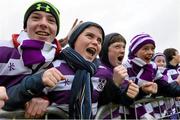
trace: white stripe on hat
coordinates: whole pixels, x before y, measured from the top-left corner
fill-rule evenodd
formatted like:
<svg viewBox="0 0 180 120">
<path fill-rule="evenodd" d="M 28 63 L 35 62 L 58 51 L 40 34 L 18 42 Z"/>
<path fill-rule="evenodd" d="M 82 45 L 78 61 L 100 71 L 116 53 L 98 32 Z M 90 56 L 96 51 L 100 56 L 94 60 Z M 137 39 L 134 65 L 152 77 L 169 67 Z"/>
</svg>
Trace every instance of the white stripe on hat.
<svg viewBox="0 0 180 120">
<path fill-rule="evenodd" d="M 147 36 L 149 37 L 145 37 L 143 38 L 138 40 L 137 42 L 135 41 L 136 42 L 131 49 L 131 52 L 134 51 L 135 47 L 136 49 L 138 45 L 147 40 L 152 40 L 153 41 L 152 37 L 151 37 Z M 142 36 L 141 35 L 141 37 L 142 37 Z M 132 42 L 132 44 L 133 44 L 133 43 Z"/>
</svg>

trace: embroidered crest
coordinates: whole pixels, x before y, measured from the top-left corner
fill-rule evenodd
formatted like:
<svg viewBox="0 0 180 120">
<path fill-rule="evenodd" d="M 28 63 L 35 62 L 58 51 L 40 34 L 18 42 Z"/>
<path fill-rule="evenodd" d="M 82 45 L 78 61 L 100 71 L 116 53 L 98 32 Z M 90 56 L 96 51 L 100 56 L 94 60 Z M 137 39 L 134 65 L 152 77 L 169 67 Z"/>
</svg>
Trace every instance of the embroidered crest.
<svg viewBox="0 0 180 120">
<path fill-rule="evenodd" d="M 106 80 L 104 79 L 99 79 L 99 82 L 97 88 L 98 90 L 102 91 L 106 83 Z"/>
</svg>

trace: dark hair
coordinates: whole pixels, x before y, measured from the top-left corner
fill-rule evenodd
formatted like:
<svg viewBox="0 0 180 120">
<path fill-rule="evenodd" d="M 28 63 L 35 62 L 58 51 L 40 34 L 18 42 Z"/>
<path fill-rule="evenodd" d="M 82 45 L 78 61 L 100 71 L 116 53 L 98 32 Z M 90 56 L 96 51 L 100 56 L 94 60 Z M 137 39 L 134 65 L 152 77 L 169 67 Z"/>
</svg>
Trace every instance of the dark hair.
<svg viewBox="0 0 180 120">
<path fill-rule="evenodd" d="M 112 36 L 111 40 L 109 42 L 108 46 L 109 46 L 114 43 L 117 42 L 121 42 L 125 43 L 126 46 L 126 41 L 124 37 L 123 36 L 119 34 L 119 35 Z"/>
<path fill-rule="evenodd" d="M 163 54 L 164 54 L 166 58 L 166 62 L 169 63 L 173 58 L 174 55 L 175 57 L 177 50 L 178 49 L 172 48 L 168 48 L 164 50 Z"/>
<path fill-rule="evenodd" d="M 80 34 L 87 28 L 91 26 L 94 26 L 101 30 L 102 34 L 102 45 L 103 43 L 105 34 L 103 28 L 98 24 L 93 22 L 87 21 L 89 22 L 84 22 L 80 24 L 75 28 L 74 29 L 70 35 L 69 38 L 68 42 L 70 47 L 74 49 L 74 44 Z"/>
</svg>

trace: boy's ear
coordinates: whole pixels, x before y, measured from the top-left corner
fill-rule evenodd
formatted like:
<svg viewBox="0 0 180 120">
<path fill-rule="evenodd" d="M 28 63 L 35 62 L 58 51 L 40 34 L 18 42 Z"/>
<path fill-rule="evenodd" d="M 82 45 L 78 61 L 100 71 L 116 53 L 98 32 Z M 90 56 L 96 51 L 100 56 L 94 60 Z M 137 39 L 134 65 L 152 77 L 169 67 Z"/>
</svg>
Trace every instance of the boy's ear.
<svg viewBox="0 0 180 120">
<path fill-rule="evenodd" d="M 24 31 L 27 32 L 27 29 L 25 27 Z"/>
</svg>

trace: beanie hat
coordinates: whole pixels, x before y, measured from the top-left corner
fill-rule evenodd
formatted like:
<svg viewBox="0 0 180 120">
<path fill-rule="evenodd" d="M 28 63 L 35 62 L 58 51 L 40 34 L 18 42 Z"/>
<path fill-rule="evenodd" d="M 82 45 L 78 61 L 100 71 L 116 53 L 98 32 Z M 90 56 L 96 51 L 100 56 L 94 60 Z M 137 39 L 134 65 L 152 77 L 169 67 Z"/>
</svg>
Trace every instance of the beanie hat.
<svg viewBox="0 0 180 120">
<path fill-rule="evenodd" d="M 102 47 L 101 51 L 99 55 L 99 56 L 102 62 L 107 65 L 111 66 L 110 61 L 109 63 L 108 53 L 108 49 L 111 44 L 113 44 L 112 39 L 115 35 L 116 36 L 121 35 L 118 33 L 113 33 L 106 35 L 102 46 Z"/>
<path fill-rule="evenodd" d="M 130 40 L 129 52 L 128 57 L 129 59 L 133 59 L 134 58 L 136 53 L 137 53 L 140 48 L 147 44 L 153 44 L 155 48 L 155 42 L 152 37 L 148 34 L 144 33 L 141 34 L 139 34 L 132 38 L 131 42 Z"/>
<path fill-rule="evenodd" d="M 96 26 L 101 29 L 102 33 L 102 41 L 103 39 L 102 43 L 103 43 L 105 34 L 103 29 L 99 24 L 92 22 L 85 22 L 83 23 L 82 23 L 75 27 L 69 36 L 69 38 L 68 42 L 70 47 L 74 49 L 74 44 L 78 37 L 84 30 L 90 26 Z"/>
<path fill-rule="evenodd" d="M 164 56 L 162 57 L 166 58 L 164 54 L 159 52 L 157 54 L 156 52 L 152 58 L 152 61 L 155 61 L 156 57 L 160 56 Z"/>
<path fill-rule="evenodd" d="M 33 3 L 27 10 L 24 16 L 24 23 L 23 28 L 25 29 L 27 26 L 27 22 L 28 18 L 32 12 L 37 11 L 42 11 L 52 14 L 55 18 L 57 26 L 57 31 L 56 36 L 59 32 L 59 29 L 60 23 L 59 19 L 60 13 L 56 7 L 50 3 L 44 0 L 40 0 L 40 1 Z"/>
</svg>

